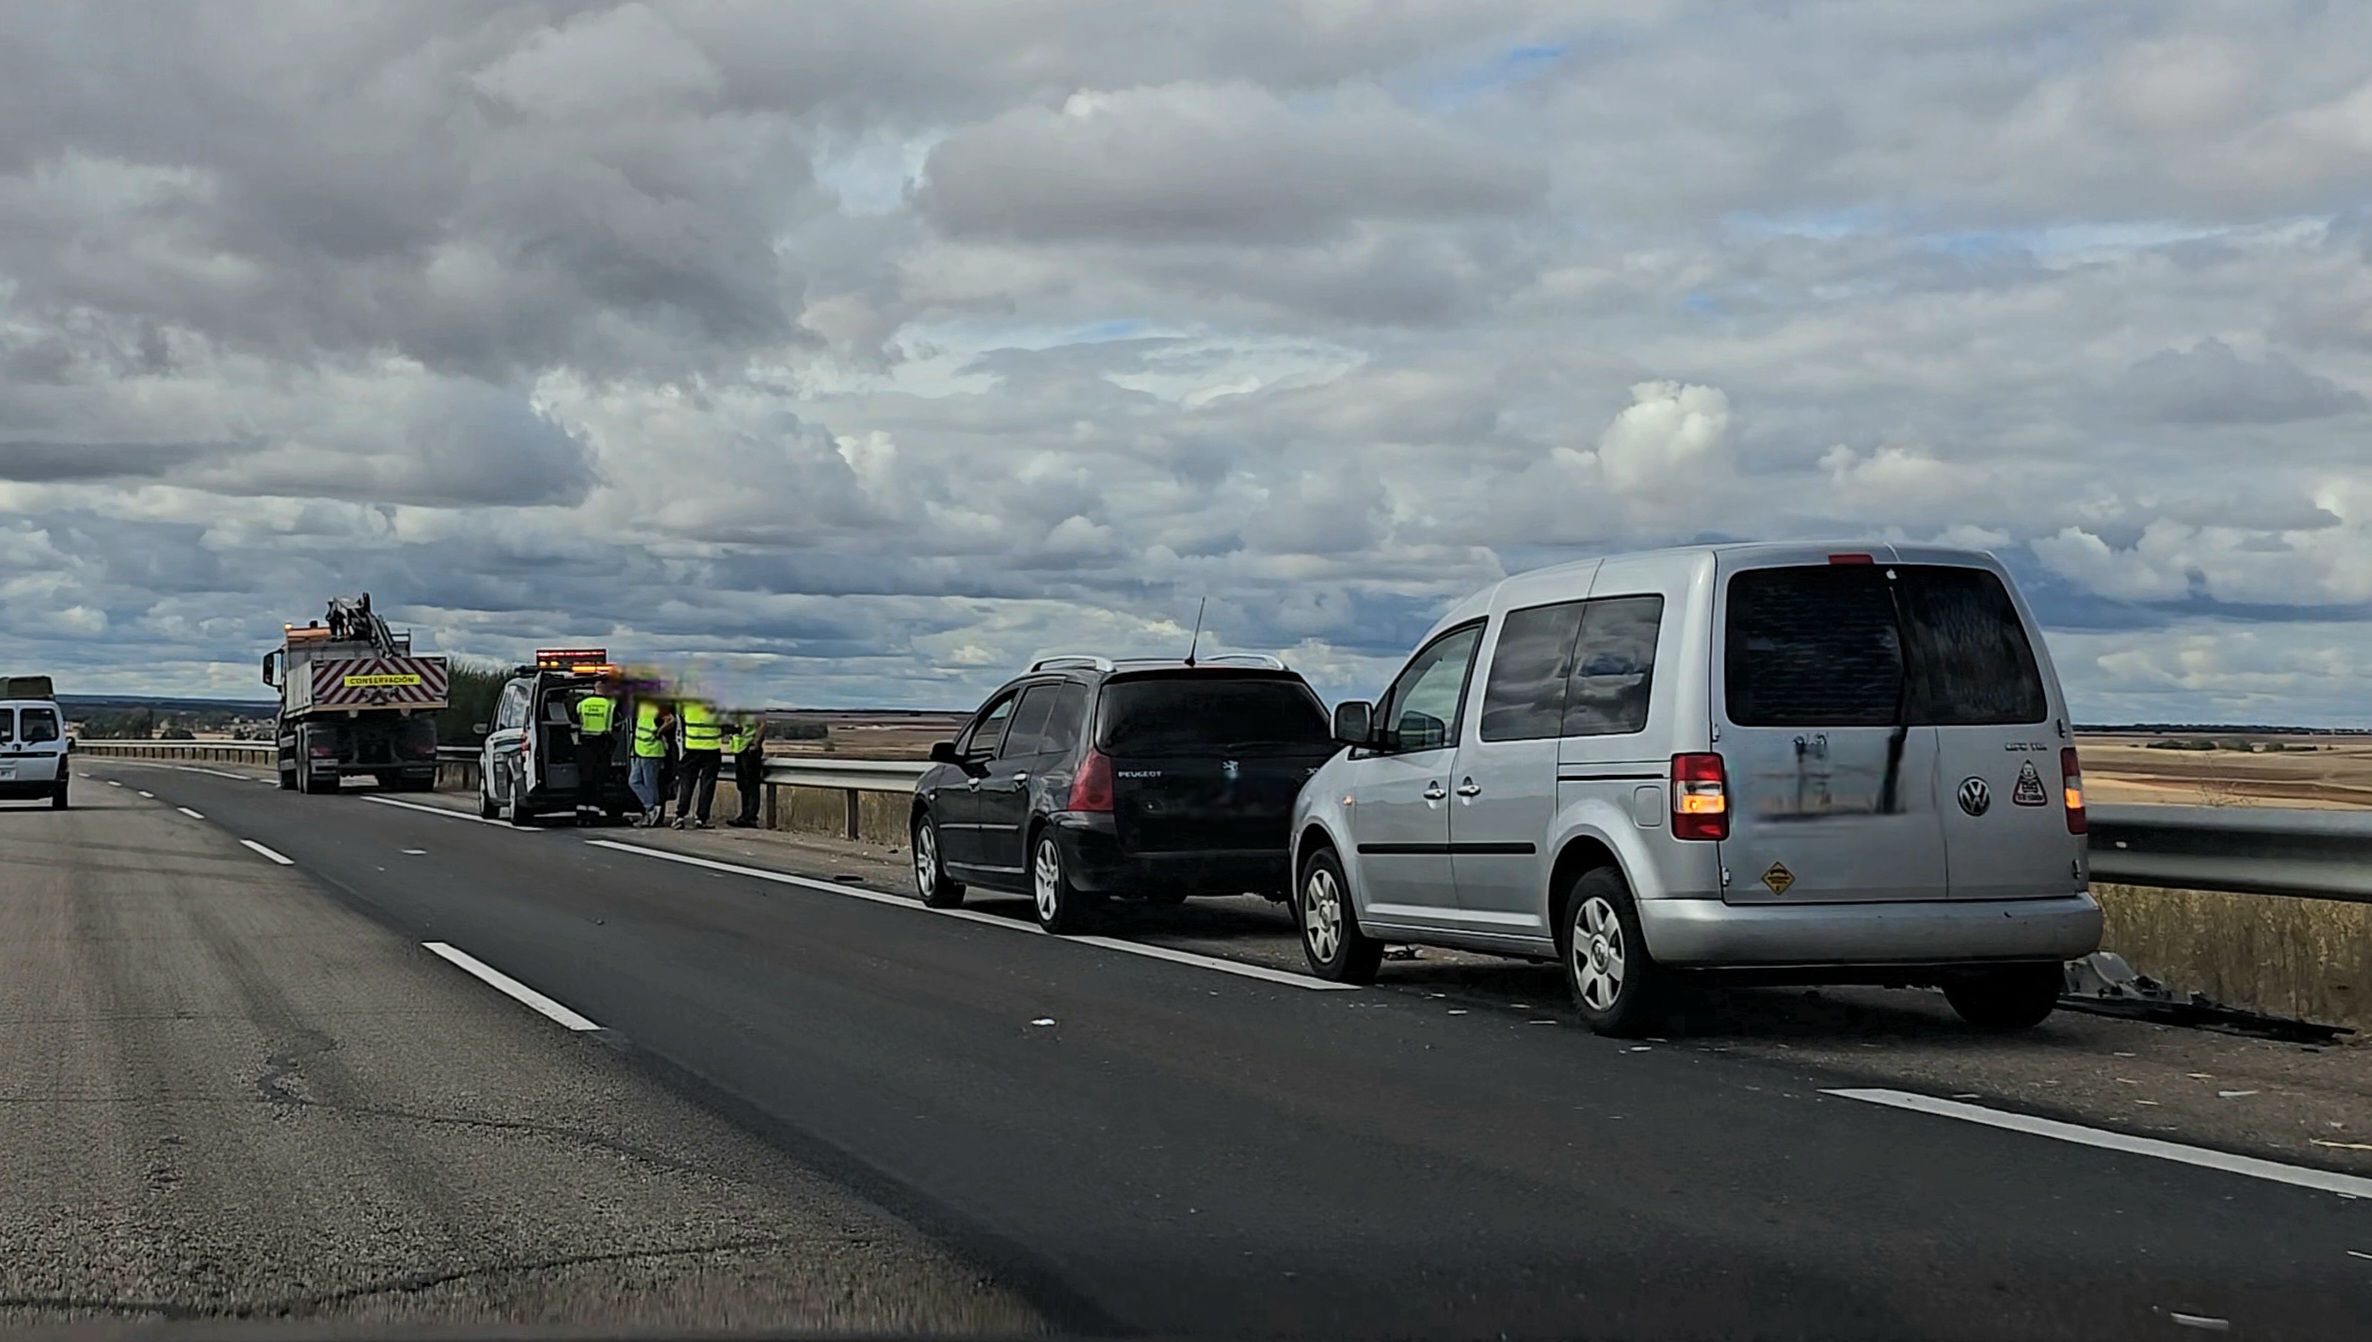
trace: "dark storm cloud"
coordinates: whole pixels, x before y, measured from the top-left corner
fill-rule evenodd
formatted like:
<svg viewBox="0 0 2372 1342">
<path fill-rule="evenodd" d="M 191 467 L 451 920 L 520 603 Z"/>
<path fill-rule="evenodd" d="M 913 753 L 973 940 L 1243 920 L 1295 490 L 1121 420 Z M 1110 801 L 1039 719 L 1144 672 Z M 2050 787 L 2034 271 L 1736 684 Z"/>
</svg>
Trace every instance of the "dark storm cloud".
<svg viewBox="0 0 2372 1342">
<path fill-rule="evenodd" d="M 0 443 L 0 480 L 27 482 L 62 482 L 128 478 L 157 478 L 182 467 L 220 459 L 253 449 L 253 444 L 207 443 L 88 443 L 17 441 Z"/>
</svg>

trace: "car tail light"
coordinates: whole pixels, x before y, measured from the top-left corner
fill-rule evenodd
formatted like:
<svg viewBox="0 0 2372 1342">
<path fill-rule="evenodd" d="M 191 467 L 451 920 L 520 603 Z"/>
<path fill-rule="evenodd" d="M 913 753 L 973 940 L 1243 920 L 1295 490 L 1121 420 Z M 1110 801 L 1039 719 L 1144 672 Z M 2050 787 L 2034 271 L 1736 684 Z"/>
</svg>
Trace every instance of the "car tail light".
<svg viewBox="0 0 2372 1342">
<path fill-rule="evenodd" d="M 1075 812 L 1110 812 L 1114 810 L 1114 774 L 1110 758 L 1091 748 L 1087 753 L 1074 777 L 1066 805 L 1067 810 Z"/>
<path fill-rule="evenodd" d="M 1729 819 L 1725 764 L 1719 753 L 1675 754 L 1671 766 L 1672 831 L 1677 839 L 1722 841 L 1729 836 Z"/>
<path fill-rule="evenodd" d="M 309 746 L 308 753 L 313 758 L 333 758 L 336 754 L 336 748 L 334 743 L 324 743 L 317 741 Z"/>
<path fill-rule="evenodd" d="M 2061 759 L 2067 827 L 2071 834 L 2083 835 L 2088 832 L 2088 821 L 2085 806 L 2083 782 L 2078 752 L 2073 746 L 2062 749 Z"/>
<path fill-rule="evenodd" d="M 1874 565 L 1874 556 L 1867 553 L 1833 553 L 1827 556 L 1830 565 Z"/>
</svg>

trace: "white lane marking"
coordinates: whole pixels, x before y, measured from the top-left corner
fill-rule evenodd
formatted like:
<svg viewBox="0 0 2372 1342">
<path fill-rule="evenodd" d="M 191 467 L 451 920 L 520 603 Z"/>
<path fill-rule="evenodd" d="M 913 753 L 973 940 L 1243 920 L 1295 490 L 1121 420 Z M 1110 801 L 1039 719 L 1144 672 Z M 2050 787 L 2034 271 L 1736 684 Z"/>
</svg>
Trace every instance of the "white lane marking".
<svg viewBox="0 0 2372 1342">
<path fill-rule="evenodd" d="M 204 814 L 185 806 L 175 807 L 180 813 L 194 820 L 205 820 Z"/>
<path fill-rule="evenodd" d="M 106 780 L 108 786 L 121 788 L 123 786 L 122 781 L 111 779 Z"/>
<path fill-rule="evenodd" d="M 492 820 L 454 809 L 378 796 L 365 796 L 364 800 L 377 804 L 420 812 L 445 818 L 512 828 L 507 821 Z"/>
<path fill-rule="evenodd" d="M 2354 1198 L 2372 1198 L 2372 1178 L 2315 1169 L 2084 1126 L 1896 1090 L 1875 1088 L 1823 1090 L 1824 1094 L 1972 1122 L 2098 1148 L 2141 1155 Z"/>
<path fill-rule="evenodd" d="M 1031 923 L 965 909 L 930 909 L 913 898 L 761 868 L 723 862 L 611 840 L 587 840 L 589 845 L 873 902 L 1041 936 L 1044 930 Z M 1356 991 L 1356 986 L 1191 952 L 1098 936 L 1072 936 L 1058 939 L 1310 990 L 1323 991 Z"/>
<path fill-rule="evenodd" d="M 251 776 L 198 766 L 181 765 L 175 767 L 180 771 L 206 775 L 239 781 L 252 781 Z"/>
<path fill-rule="evenodd" d="M 562 1004 L 491 967 L 455 947 L 443 942 L 424 942 L 423 947 L 514 999 L 572 1031 L 593 1031 L 601 1028 L 596 1023 Z"/>
<path fill-rule="evenodd" d="M 2228 1319 L 2209 1316 L 2202 1316 L 2170 1311 L 2169 1317 L 2176 1325 L 2217 1332 L 2228 1331 L 2231 1325 Z"/>
<path fill-rule="evenodd" d="M 254 840 L 242 838 L 238 841 L 244 846 L 273 862 L 283 866 L 294 865 L 293 860 Z"/>
<path fill-rule="evenodd" d="M 135 789 L 137 795 L 145 799 L 154 799 L 154 794 L 148 791 Z"/>
</svg>

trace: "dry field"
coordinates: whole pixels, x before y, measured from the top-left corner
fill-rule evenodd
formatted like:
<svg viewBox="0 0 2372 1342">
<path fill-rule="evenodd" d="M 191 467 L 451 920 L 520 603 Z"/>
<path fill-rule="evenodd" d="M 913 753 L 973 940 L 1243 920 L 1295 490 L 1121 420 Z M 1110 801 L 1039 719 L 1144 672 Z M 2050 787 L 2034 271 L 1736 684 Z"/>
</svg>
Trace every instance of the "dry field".
<svg viewBox="0 0 2372 1342">
<path fill-rule="evenodd" d="M 2207 739 L 2187 734 L 2086 735 L 2078 739 L 2089 799 L 2097 803 L 2338 809 L 2372 808 L 2372 736 L 2256 736 L 2221 734 L 2212 739 L 2227 745 L 2242 741 L 2258 749 L 2175 750 L 2150 748 L 2151 741 Z M 2284 748 L 2276 754 L 2261 747 L 2278 741 Z"/>
</svg>

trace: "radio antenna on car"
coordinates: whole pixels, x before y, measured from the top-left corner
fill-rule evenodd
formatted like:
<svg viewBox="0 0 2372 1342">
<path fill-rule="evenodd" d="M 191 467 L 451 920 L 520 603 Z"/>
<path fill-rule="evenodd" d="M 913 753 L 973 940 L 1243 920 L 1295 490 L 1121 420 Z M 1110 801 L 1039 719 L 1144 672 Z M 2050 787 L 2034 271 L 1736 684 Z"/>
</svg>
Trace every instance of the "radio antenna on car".
<svg viewBox="0 0 2372 1342">
<path fill-rule="evenodd" d="M 1199 642 L 1199 634 L 1207 604 L 1207 595 L 1198 601 L 1197 615 L 1189 648 L 1184 660 L 1186 665 L 1190 667 L 1195 665 L 1196 653 Z"/>
</svg>

